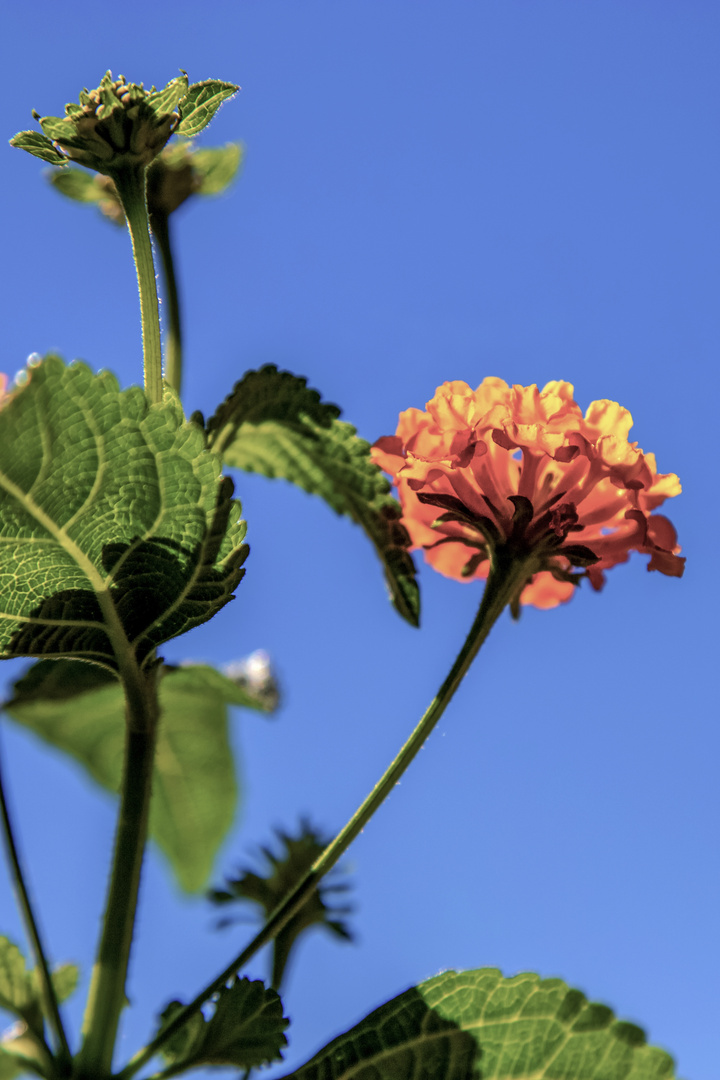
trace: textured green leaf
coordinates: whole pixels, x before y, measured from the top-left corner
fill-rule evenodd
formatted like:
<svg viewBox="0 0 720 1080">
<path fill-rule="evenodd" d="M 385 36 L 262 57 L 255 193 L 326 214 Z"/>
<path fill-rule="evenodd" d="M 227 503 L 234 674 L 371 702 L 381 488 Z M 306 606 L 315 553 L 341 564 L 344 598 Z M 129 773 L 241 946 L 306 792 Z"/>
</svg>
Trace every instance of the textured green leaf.
<svg viewBox="0 0 720 1080">
<path fill-rule="evenodd" d="M 218 459 L 205 449 L 201 430 L 184 420 L 178 401 L 170 394 L 161 405 L 150 405 L 139 387 L 121 393 L 114 377 L 106 372 L 96 376 L 83 364 L 66 365 L 50 356 L 31 372 L 28 384 L 16 391 L 0 411 L 0 657 L 31 656 L 83 658 L 116 670 L 132 654 L 143 663 L 157 645 L 207 620 L 229 601 L 243 573 L 245 527 L 232 496 L 232 482 L 220 476 Z"/>
<path fill-rule="evenodd" d="M 237 790 L 231 749 L 228 740 L 227 705 L 235 705 L 267 712 L 264 700 L 209 666 L 200 665 L 176 668 L 164 667 L 159 682 L 160 718 L 149 832 L 169 860 L 181 886 L 190 892 L 206 885 L 216 853 L 232 822 L 237 804 Z M 9 715 L 52 745 L 76 759 L 103 788 L 116 792 L 120 785 L 124 740 L 124 702 L 121 684 L 104 669 L 76 661 L 41 661 L 16 685 L 14 698 L 4 706 Z"/>
<path fill-rule="evenodd" d="M 407 532 L 400 521 L 401 511 L 381 470 L 371 461 L 369 444 L 358 437 L 353 426 L 338 420 L 339 408 L 322 402 L 318 393 L 308 388 L 305 380 L 270 365 L 246 374 L 207 424 L 209 444 L 229 465 L 270 477 L 282 477 L 313 494 L 321 495 L 337 513 L 347 515 L 364 529 L 380 556 L 393 603 L 399 612 L 414 626 L 419 622 L 419 596 Z"/>
<path fill-rule="evenodd" d="M 180 106 L 181 121 L 176 131 L 189 138 L 194 137 L 209 124 L 223 101 L 231 97 L 240 89 L 237 85 L 217 80 L 207 80 L 190 86 L 185 97 Z"/>
<path fill-rule="evenodd" d="M 191 164 L 199 182 L 197 190 L 200 194 L 207 195 L 217 194 L 225 190 L 237 174 L 243 155 L 243 149 L 240 143 L 230 143 L 222 147 L 198 149 L 192 153 Z"/>
<path fill-rule="evenodd" d="M 74 144 L 75 128 L 71 120 L 67 117 L 61 117 L 47 116 L 40 119 L 39 123 L 45 135 L 52 140 L 59 140 L 65 143 Z"/>
<path fill-rule="evenodd" d="M 44 134 L 36 131 L 29 130 L 17 133 L 10 141 L 10 145 L 24 150 L 36 157 L 53 165 L 66 166 L 68 159 L 55 148 L 51 139 Z"/>
<path fill-rule="evenodd" d="M 281 1049 L 288 1044 L 284 1032 L 290 1022 L 284 1017 L 281 999 L 274 990 L 267 989 L 261 981 L 252 981 L 245 978 L 235 980 L 230 987 L 223 988 L 215 1000 L 215 1011 L 208 1021 L 199 1013 L 186 1026 L 187 1030 L 178 1032 L 166 1045 L 164 1055 L 175 1065 L 192 1068 L 202 1065 L 228 1065 L 246 1069 L 251 1069 L 282 1058 Z M 173 1001 L 161 1015 L 166 1023 L 182 1004 Z"/>
<path fill-rule="evenodd" d="M 60 193 L 73 200 L 84 203 L 97 203 L 107 196 L 98 183 L 94 174 L 76 167 L 69 167 L 61 171 L 47 171 L 47 179 Z"/>
<path fill-rule="evenodd" d="M 183 72 L 181 75 L 172 80 L 161 90 L 149 94 L 146 101 L 158 117 L 174 112 L 182 99 L 188 94 L 188 76 Z"/>
<path fill-rule="evenodd" d="M 605 1080 L 669 1080 L 675 1075 L 672 1058 L 659 1048 L 647 1046 L 643 1032 L 633 1024 L 617 1021 L 608 1007 L 590 1003 L 580 991 L 570 989 L 561 979 L 543 979 L 532 973 L 504 979 L 497 969 L 488 968 L 459 973 L 449 971 L 411 989 L 377 1009 L 350 1031 L 338 1037 L 286 1080 L 431 1080 Z"/>
</svg>

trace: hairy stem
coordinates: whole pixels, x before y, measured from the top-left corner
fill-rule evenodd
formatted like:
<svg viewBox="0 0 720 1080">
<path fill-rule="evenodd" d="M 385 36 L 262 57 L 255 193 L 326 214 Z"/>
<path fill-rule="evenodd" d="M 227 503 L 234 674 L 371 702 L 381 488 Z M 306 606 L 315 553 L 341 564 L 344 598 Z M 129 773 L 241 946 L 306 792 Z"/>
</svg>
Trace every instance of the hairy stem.
<svg viewBox="0 0 720 1080">
<path fill-rule="evenodd" d="M 145 193 L 145 169 L 141 167 L 119 169 L 113 172 L 113 178 L 125 215 L 130 233 L 138 283 L 141 313 L 145 389 L 152 404 L 162 400 L 162 357 L 157 288 Z"/>
<path fill-rule="evenodd" d="M 263 927 L 240 954 L 186 1006 L 175 1014 L 172 1019 L 145 1048 L 138 1052 L 118 1075 L 117 1080 L 127 1080 L 151 1058 L 197 1011 L 214 994 L 260 950 L 274 938 L 305 903 L 323 876 L 334 866 L 401 778 L 435 727 L 498 617 L 532 573 L 527 560 L 509 557 L 503 559 L 502 554 L 495 561 L 487 581 L 478 613 L 467 637 L 448 675 L 417 726 L 378 782 L 344 827 L 325 849 L 308 872 L 275 910 Z"/>
<path fill-rule="evenodd" d="M 147 836 L 158 712 L 155 671 L 143 679 L 141 693 L 137 684 L 126 686 L 126 737 L 120 806 L 112 867 L 103 922 L 83 1025 L 83 1044 L 78 1057 L 76 1080 L 102 1080 L 111 1074 L 112 1059 L 120 1016 L 126 1001 L 125 986 L 133 934 L 143 857 Z"/>
<path fill-rule="evenodd" d="M 178 288 L 175 272 L 170 229 L 170 221 L 168 213 L 153 213 L 150 220 L 152 232 L 161 258 L 165 288 L 163 309 L 167 326 L 165 342 L 165 378 L 179 396 L 182 391 L 183 355 L 182 328 Z"/>
<path fill-rule="evenodd" d="M 60 1075 L 66 1075 L 70 1072 L 71 1055 L 59 1010 L 58 1002 L 52 982 L 50 971 L 39 930 L 30 899 L 15 839 L 4 787 L 1 768 L 0 771 L 0 815 L 5 848 L 17 901 L 33 955 L 40 984 L 44 1014 L 55 1037 L 57 1058 Z"/>
</svg>

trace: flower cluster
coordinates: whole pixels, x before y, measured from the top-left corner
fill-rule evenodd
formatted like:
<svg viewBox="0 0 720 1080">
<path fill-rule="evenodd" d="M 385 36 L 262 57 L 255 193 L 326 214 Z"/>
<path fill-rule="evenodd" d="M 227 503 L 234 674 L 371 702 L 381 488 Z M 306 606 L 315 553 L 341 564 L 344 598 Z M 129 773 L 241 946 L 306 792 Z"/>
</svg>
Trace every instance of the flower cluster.
<svg viewBox="0 0 720 1080">
<path fill-rule="evenodd" d="M 583 416 L 569 383 L 554 380 L 543 388 L 512 386 L 489 376 L 474 392 L 464 381 L 445 382 L 424 410 L 412 408 L 400 414 L 396 435 L 380 438 L 372 448 L 375 462 L 393 477 L 403 509 L 403 520 L 415 548 L 423 548 L 427 562 L 447 576 L 461 580 L 487 577 L 493 553 L 502 547 L 527 560 L 533 571 L 521 593 L 520 602 L 547 609 L 569 599 L 580 580 L 586 576 L 596 590 L 603 586 L 605 570 L 627 560 L 632 549 L 651 555 L 648 569 L 680 577 L 684 567 L 673 526 L 665 517 L 651 512 L 681 490 L 677 475 L 657 473 L 655 458 L 627 440 L 633 419 L 628 411 L 610 400 L 593 401 Z"/>
</svg>

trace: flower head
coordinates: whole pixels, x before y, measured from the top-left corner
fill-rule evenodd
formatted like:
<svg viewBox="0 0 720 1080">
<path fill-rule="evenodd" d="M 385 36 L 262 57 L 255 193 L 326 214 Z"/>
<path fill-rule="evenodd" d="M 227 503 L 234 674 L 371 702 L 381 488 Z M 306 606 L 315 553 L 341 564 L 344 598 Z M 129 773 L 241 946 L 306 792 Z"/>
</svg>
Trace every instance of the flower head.
<svg viewBox="0 0 720 1080">
<path fill-rule="evenodd" d="M 422 548 L 429 563 L 445 575 L 460 580 L 487 577 L 491 560 L 501 548 L 526 560 L 531 572 L 519 598 L 522 603 L 547 609 L 569 599 L 580 580 L 586 576 L 596 590 L 602 588 L 605 570 L 627 560 L 632 549 L 651 555 L 648 569 L 680 577 L 684 567 L 673 526 L 665 517 L 652 513 L 666 498 L 681 493 L 677 475 L 657 473 L 655 458 L 627 440 L 633 421 L 628 411 L 610 400 L 593 401 L 583 417 L 570 383 L 555 380 L 543 388 L 512 386 L 489 376 L 475 391 L 462 381 L 443 383 L 424 411 L 412 408 L 400 414 L 396 435 L 380 438 L 373 447 L 373 460 L 393 477 L 403 509 L 403 520 L 415 548 Z"/>
</svg>

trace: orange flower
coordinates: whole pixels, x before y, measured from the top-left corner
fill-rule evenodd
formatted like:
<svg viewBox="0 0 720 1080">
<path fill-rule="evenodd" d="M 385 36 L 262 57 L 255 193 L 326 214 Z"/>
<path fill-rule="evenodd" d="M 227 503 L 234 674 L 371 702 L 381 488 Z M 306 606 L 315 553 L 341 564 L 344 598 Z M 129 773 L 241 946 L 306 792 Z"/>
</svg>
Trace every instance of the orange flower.
<svg viewBox="0 0 720 1080">
<path fill-rule="evenodd" d="M 0 409 L 4 402 L 4 399 L 8 396 L 6 392 L 7 380 L 7 376 L 0 372 Z"/>
<path fill-rule="evenodd" d="M 528 560 L 534 569 L 521 593 L 520 602 L 548 609 L 568 600 L 583 576 L 598 590 L 603 587 L 605 570 L 627 560 L 632 549 L 651 555 L 648 569 L 679 577 L 685 568 L 674 528 L 665 517 L 651 513 L 667 498 L 680 493 L 680 482 L 675 474 L 658 474 L 654 457 L 627 440 L 633 422 L 629 411 L 606 399 L 592 403 L 584 416 L 573 398 L 573 385 L 561 381 L 549 382 L 541 392 L 537 387 L 508 386 L 502 379 L 487 377 L 474 392 L 464 381 L 444 382 L 424 411 L 412 408 L 400 414 L 396 435 L 380 438 L 373 447 L 373 460 L 393 477 L 403 509 L 403 520 L 415 548 L 423 548 L 427 561 L 443 574 L 461 581 L 488 576 L 492 552 L 502 547 Z"/>
</svg>

